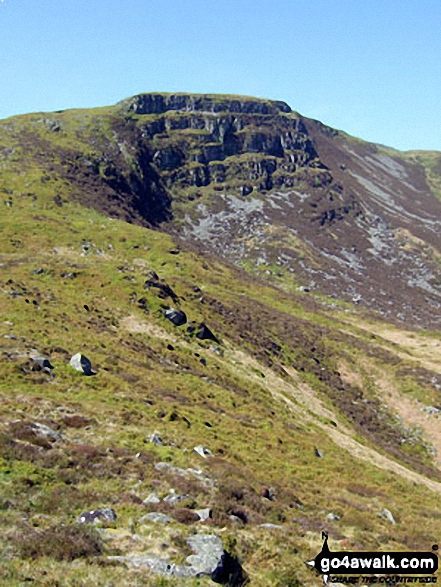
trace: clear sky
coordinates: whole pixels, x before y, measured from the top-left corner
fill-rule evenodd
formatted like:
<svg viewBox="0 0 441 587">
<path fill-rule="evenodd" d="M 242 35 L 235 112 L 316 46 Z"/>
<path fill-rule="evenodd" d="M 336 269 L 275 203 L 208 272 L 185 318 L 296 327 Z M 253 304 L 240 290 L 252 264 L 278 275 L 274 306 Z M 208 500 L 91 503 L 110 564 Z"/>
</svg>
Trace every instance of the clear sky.
<svg viewBox="0 0 441 587">
<path fill-rule="evenodd" d="M 243 94 L 284 100 L 300 113 L 365 139 L 402 149 L 441 149 L 441 0 L 76 0 L 0 0 L 0 118 L 27 112 L 107 105 L 137 93 L 152 91 Z"/>
</svg>

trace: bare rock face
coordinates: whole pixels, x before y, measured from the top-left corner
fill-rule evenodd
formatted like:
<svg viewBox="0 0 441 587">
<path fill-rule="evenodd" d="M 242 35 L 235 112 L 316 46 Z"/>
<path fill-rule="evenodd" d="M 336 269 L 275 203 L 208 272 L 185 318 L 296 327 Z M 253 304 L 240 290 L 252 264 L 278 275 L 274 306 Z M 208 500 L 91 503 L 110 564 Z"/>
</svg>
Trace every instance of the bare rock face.
<svg viewBox="0 0 441 587">
<path fill-rule="evenodd" d="M 226 97 L 213 97 L 205 95 L 171 94 L 141 94 L 122 101 L 118 104 L 126 110 L 135 112 L 138 114 L 161 114 L 169 111 L 212 112 L 210 113 L 223 112 L 257 114 L 275 114 L 279 112 L 290 113 L 291 109 L 286 103 L 279 101 L 272 101 L 237 99 Z"/>
</svg>

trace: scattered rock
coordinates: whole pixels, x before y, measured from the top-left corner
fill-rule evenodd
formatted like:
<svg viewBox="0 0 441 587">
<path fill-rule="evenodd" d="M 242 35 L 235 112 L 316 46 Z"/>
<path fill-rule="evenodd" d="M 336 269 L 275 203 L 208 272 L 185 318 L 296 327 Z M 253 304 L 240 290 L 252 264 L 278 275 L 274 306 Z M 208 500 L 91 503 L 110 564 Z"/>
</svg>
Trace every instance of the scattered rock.
<svg viewBox="0 0 441 587">
<path fill-rule="evenodd" d="M 179 298 L 168 284 L 164 281 L 159 279 L 157 276 L 155 277 L 152 276 L 152 278 L 145 281 L 144 286 L 146 289 L 155 288 L 160 290 L 158 296 L 163 299 L 170 297 L 174 303 L 177 303 Z"/>
<path fill-rule="evenodd" d="M 436 415 L 440 413 L 441 411 L 440 409 L 433 406 L 425 406 L 421 408 L 420 411 L 423 412 L 427 413 L 429 415 Z"/>
<path fill-rule="evenodd" d="M 169 523 L 173 520 L 168 516 L 160 512 L 152 512 L 143 516 L 139 519 L 139 523 L 151 522 L 158 523 Z"/>
<path fill-rule="evenodd" d="M 38 436 L 48 438 L 54 441 L 59 439 L 63 439 L 65 438 L 62 434 L 55 430 L 44 424 L 38 423 L 33 423 L 32 427 Z"/>
<path fill-rule="evenodd" d="M 206 521 L 207 519 L 212 518 L 212 509 L 210 508 L 203 508 L 205 509 L 194 510 L 194 511 L 199 517 L 200 521 Z"/>
<path fill-rule="evenodd" d="M 61 277 L 65 279 L 75 279 L 78 275 L 78 273 L 74 272 L 65 272 L 61 274 Z"/>
<path fill-rule="evenodd" d="M 208 449 L 205 448 L 201 445 L 194 447 L 194 451 L 204 458 L 207 458 L 207 456 L 211 456 L 212 457 L 214 456 L 212 452 Z"/>
<path fill-rule="evenodd" d="M 143 500 L 143 504 L 147 505 L 148 504 L 156 504 L 160 503 L 161 500 L 158 495 L 154 493 L 150 493 L 148 497 Z"/>
<path fill-rule="evenodd" d="M 329 513 L 326 517 L 328 520 L 337 521 L 340 519 L 340 515 L 339 517 L 338 515 L 333 513 Z"/>
<path fill-rule="evenodd" d="M 172 308 L 165 311 L 165 317 L 169 320 L 176 326 L 180 326 L 186 323 L 187 319 L 186 314 L 181 310 L 172 309 Z"/>
<path fill-rule="evenodd" d="M 248 516 L 246 512 L 242 509 L 240 508 L 234 509 L 230 507 L 231 508 L 228 508 L 227 512 L 236 517 L 243 523 L 246 524 L 248 523 Z"/>
<path fill-rule="evenodd" d="M 240 191 L 241 196 L 246 196 L 253 192 L 253 187 L 248 185 L 243 185 L 245 186 L 241 186 Z"/>
<path fill-rule="evenodd" d="M 382 517 L 387 520 L 393 525 L 396 525 L 396 522 L 392 514 L 389 509 L 384 508 L 380 513 L 379 516 Z"/>
<path fill-rule="evenodd" d="M 180 476 L 187 477 L 191 476 L 195 478 L 206 486 L 213 487 L 213 481 L 200 470 L 192 469 L 193 468 L 183 469 L 175 466 L 169 463 L 164 462 L 160 462 L 155 464 L 155 469 L 158 471 L 175 474 Z"/>
<path fill-rule="evenodd" d="M 270 488 L 266 487 L 264 487 L 261 494 L 263 498 L 267 499 L 270 501 L 276 501 L 276 498 L 274 493 Z"/>
<path fill-rule="evenodd" d="M 323 458 L 324 456 L 324 455 L 316 446 L 314 449 L 315 456 L 319 458 Z"/>
<path fill-rule="evenodd" d="M 163 446 L 164 444 L 164 442 L 157 432 L 155 432 L 150 436 L 149 441 L 149 442 L 154 444 L 158 446 Z"/>
<path fill-rule="evenodd" d="M 195 554 L 187 557 L 187 562 L 196 570 L 197 574 L 210 575 L 215 571 L 221 561 L 224 551 L 222 540 L 218 537 L 214 535 L 204 534 L 196 534 L 187 540 L 188 544 Z"/>
<path fill-rule="evenodd" d="M 108 523 L 116 520 L 117 516 L 115 512 L 111 507 L 106 509 L 101 509 L 88 511 L 83 513 L 77 518 L 77 522 L 82 523 L 90 523 L 97 524 L 103 522 Z"/>
<path fill-rule="evenodd" d="M 76 353 L 70 360 L 70 365 L 76 370 L 88 376 L 97 374 L 92 369 L 91 361 L 85 356 L 80 353 Z"/>
<path fill-rule="evenodd" d="M 211 340 L 219 344 L 220 342 L 218 339 L 208 327 L 205 323 L 200 323 L 198 327 L 198 330 L 196 334 L 196 337 L 201 340 Z"/>
<path fill-rule="evenodd" d="M 147 300 L 145 297 L 141 297 L 137 302 L 140 309 L 141 308 L 143 310 L 148 312 L 148 305 Z M 135 296 L 136 298 L 136 293 Z"/>
<path fill-rule="evenodd" d="M 165 497 L 164 497 L 163 501 L 167 503 L 174 504 L 179 503 L 179 502 L 189 498 L 189 495 L 187 494 L 180 495 L 176 493 L 174 489 L 172 489 L 171 491 L 170 489 L 170 494 Z"/>
<path fill-rule="evenodd" d="M 30 368 L 33 372 L 37 371 L 41 371 L 46 373 L 49 375 L 53 376 L 51 371 L 55 367 L 51 364 L 49 359 L 43 356 L 37 356 L 35 357 L 31 357 L 31 363 Z"/>
</svg>

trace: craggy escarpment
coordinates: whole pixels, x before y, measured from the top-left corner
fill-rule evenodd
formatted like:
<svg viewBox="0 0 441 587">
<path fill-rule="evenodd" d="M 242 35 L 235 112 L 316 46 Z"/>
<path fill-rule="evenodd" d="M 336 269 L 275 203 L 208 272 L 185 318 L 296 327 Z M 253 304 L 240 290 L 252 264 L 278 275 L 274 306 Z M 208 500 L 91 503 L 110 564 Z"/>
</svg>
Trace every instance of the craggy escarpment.
<svg viewBox="0 0 441 587">
<path fill-rule="evenodd" d="M 151 114 L 160 114 L 170 111 L 205 112 L 217 113 L 220 112 L 274 115 L 277 115 L 279 112 L 290 113 L 291 109 L 285 102 L 270 100 L 260 100 L 253 98 L 249 98 L 225 96 L 194 95 L 182 94 L 152 94 L 148 93 L 135 96 L 122 101 L 118 104 L 125 110 L 132 111 L 140 115 Z"/>
<path fill-rule="evenodd" d="M 199 196 L 197 188 L 209 186 L 219 189 L 227 189 L 242 195 L 249 195 L 253 190 L 267 191 L 273 188 L 293 187 L 308 177 L 312 185 L 321 170 L 322 181 L 330 182 L 332 178 L 320 160 L 304 125 L 300 119 L 281 115 L 249 114 L 219 114 L 179 111 L 146 120 L 138 119 L 138 127 L 153 153 L 152 161 L 160 173 L 167 187 L 177 193 L 177 189 L 190 189 L 189 195 Z"/>
</svg>

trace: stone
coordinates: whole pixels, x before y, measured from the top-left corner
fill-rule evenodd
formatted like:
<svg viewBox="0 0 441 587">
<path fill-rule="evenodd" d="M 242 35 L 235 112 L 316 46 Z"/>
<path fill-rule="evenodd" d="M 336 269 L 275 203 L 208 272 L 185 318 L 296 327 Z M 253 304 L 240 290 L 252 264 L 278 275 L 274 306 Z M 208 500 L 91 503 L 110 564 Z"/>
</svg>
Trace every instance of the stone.
<svg viewBox="0 0 441 587">
<path fill-rule="evenodd" d="M 270 488 L 266 487 L 265 486 L 262 490 L 261 494 L 263 498 L 267 499 L 270 501 L 276 501 L 276 498 L 274 493 Z"/>
<path fill-rule="evenodd" d="M 197 470 L 192 468 L 184 469 L 175 466 L 169 463 L 163 462 L 159 462 L 154 466 L 157 471 L 175 474 L 181 476 L 188 478 L 190 476 L 195 478 L 206 486 L 211 487 L 215 486 L 211 478 L 203 474 L 203 470 Z"/>
<path fill-rule="evenodd" d="M 51 370 L 55 367 L 51 364 L 49 359 L 43 356 L 37 356 L 35 357 L 31 357 L 30 362 L 30 367 L 31 371 L 36 372 L 43 372 L 53 377 L 54 377 Z"/>
<path fill-rule="evenodd" d="M 384 518 L 389 521 L 392 525 L 396 525 L 397 522 L 395 520 L 391 512 L 386 508 L 385 508 L 380 512 L 379 516 Z"/>
<path fill-rule="evenodd" d="M 195 534 L 187 539 L 187 543 L 194 553 L 186 558 L 186 564 L 175 564 L 168 559 L 164 559 L 151 554 L 116 556 L 111 556 L 107 559 L 125 563 L 138 568 L 147 568 L 157 575 L 178 577 L 183 578 L 209 576 L 214 582 L 235 587 L 241 587 L 248 582 L 248 577 L 237 560 L 224 550 L 222 541 L 218 536 L 207 534 Z"/>
<path fill-rule="evenodd" d="M 324 456 L 324 455 L 316 446 L 314 449 L 315 456 L 319 458 L 323 458 Z"/>
<path fill-rule="evenodd" d="M 154 432 L 149 438 L 149 442 L 154 444 L 158 446 L 163 446 L 164 444 L 164 442 L 158 433 Z"/>
<path fill-rule="evenodd" d="M 148 497 L 143 500 L 143 504 L 147 505 L 148 504 L 156 504 L 160 503 L 161 500 L 158 495 L 154 493 L 150 493 Z"/>
<path fill-rule="evenodd" d="M 159 290 L 158 296 L 163 299 L 170 297 L 174 303 L 178 303 L 178 297 L 169 285 L 164 281 L 160 279 L 152 278 L 146 280 L 144 284 L 145 289 L 155 288 Z"/>
<path fill-rule="evenodd" d="M 97 374 L 92 369 L 91 361 L 85 356 L 80 353 L 76 353 L 78 354 L 73 355 L 70 361 L 70 365 L 76 370 L 88 376 Z"/>
<path fill-rule="evenodd" d="M 419 411 L 427 413 L 429 415 L 436 415 L 440 413 L 441 411 L 440 409 L 433 406 L 425 406 L 419 409 L 421 410 Z"/>
<path fill-rule="evenodd" d="M 340 515 L 339 517 L 338 515 L 333 513 L 329 513 L 326 517 L 328 520 L 337 521 L 340 519 Z"/>
<path fill-rule="evenodd" d="M 189 494 L 185 494 L 181 495 L 176 493 L 174 489 L 172 489 L 171 491 L 170 489 L 170 494 L 163 498 L 163 501 L 167 503 L 174 504 L 178 503 L 185 500 L 189 498 Z"/>
<path fill-rule="evenodd" d="M 102 522 L 108 523 L 116 520 L 117 516 L 115 512 L 112 508 L 108 508 L 104 509 L 100 509 L 84 512 L 78 516 L 77 521 L 79 523 L 89 523 L 98 524 Z"/>
<path fill-rule="evenodd" d="M 78 273 L 74 272 L 65 272 L 61 274 L 61 277 L 65 279 L 75 279 L 78 275 Z"/>
<path fill-rule="evenodd" d="M 172 308 L 165 311 L 165 317 L 169 320 L 176 326 L 180 326 L 186 323 L 187 319 L 186 314 L 181 310 L 177 310 Z"/>
<path fill-rule="evenodd" d="M 163 513 L 159 512 L 152 512 L 143 516 L 139 519 L 139 523 L 151 522 L 158 523 L 169 523 L 173 520 L 170 517 Z"/>
<path fill-rule="evenodd" d="M 35 356 L 37 357 L 32 357 L 32 361 L 37 365 L 38 365 L 42 368 L 47 369 L 54 369 L 54 367 L 50 362 L 50 361 L 47 357 L 41 356 Z"/>
<path fill-rule="evenodd" d="M 196 337 L 201 340 L 211 340 L 219 344 L 220 341 L 218 339 L 208 327 L 205 323 L 200 323 L 197 330 Z"/>
<path fill-rule="evenodd" d="M 245 186 L 241 186 L 240 191 L 241 196 L 246 196 L 252 193 L 253 189 L 253 187 L 248 185 L 243 185 Z"/>
<path fill-rule="evenodd" d="M 204 458 L 207 458 L 207 456 L 211 456 L 212 457 L 214 456 L 212 452 L 208 449 L 205 448 L 201 445 L 194 447 L 194 451 Z"/>
<path fill-rule="evenodd" d="M 205 521 L 210 518 L 212 518 L 212 509 L 210 508 L 206 508 L 202 509 L 194 510 L 194 511 L 199 517 L 200 521 L 204 522 Z"/>
<path fill-rule="evenodd" d="M 214 535 L 204 534 L 197 534 L 188 538 L 187 543 L 195 554 L 191 555 L 187 557 L 187 563 L 195 569 L 198 574 L 211 575 L 216 569 L 219 564 L 224 553 L 224 550 L 222 540 L 218 537 Z"/>
<path fill-rule="evenodd" d="M 64 436 L 60 433 L 46 425 L 36 422 L 38 423 L 33 424 L 32 427 L 38 436 L 42 436 L 53 440 L 64 439 Z"/>
</svg>

